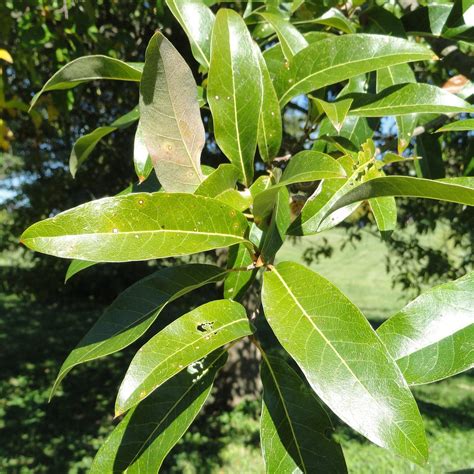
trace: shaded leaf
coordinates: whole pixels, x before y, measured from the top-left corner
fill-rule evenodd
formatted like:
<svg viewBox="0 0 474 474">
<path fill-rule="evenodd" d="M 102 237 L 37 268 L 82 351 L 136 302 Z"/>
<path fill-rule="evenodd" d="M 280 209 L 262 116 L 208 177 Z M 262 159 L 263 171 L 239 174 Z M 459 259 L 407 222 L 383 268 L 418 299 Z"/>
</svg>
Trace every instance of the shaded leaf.
<svg viewBox="0 0 474 474">
<path fill-rule="evenodd" d="M 116 403 L 116 415 L 123 413 L 137 404 L 152 393 L 157 388 L 187 366 L 207 355 L 216 349 L 232 341 L 251 334 L 253 330 L 247 317 L 244 307 L 238 303 L 230 300 L 220 300 L 207 303 L 180 317 L 152 338 L 137 352 L 128 369 L 119 391 Z"/>
<path fill-rule="evenodd" d="M 119 129 L 126 128 L 138 120 L 139 116 L 139 110 L 136 108 L 117 119 L 109 126 L 99 127 L 93 131 L 79 138 L 74 144 L 69 161 L 69 166 L 72 176 L 75 177 L 77 170 L 86 160 L 92 152 L 98 143 L 102 138 Z"/>
<path fill-rule="evenodd" d="M 416 153 L 422 158 L 415 161 L 415 167 L 418 177 L 423 177 L 429 179 L 439 179 L 445 177 L 445 167 L 443 159 L 441 145 L 437 136 L 426 134 L 422 134 L 416 137 Z"/>
<path fill-rule="evenodd" d="M 262 300 L 266 318 L 279 341 L 300 367 L 314 391 L 343 421 L 375 443 L 422 465 L 427 459 L 427 447 L 422 420 L 415 401 L 399 369 L 361 312 L 339 290 L 323 277 L 296 263 L 282 262 L 264 275 Z"/>
<path fill-rule="evenodd" d="M 96 265 L 96 262 L 93 262 L 81 260 L 73 260 L 70 264 L 67 270 L 65 277 L 65 283 L 71 278 L 78 273 L 94 265 Z"/>
<path fill-rule="evenodd" d="M 160 387 L 149 397 L 128 413 L 106 440 L 96 455 L 90 473 L 100 474 L 114 472 L 140 473 L 145 472 L 159 472 L 162 462 L 171 449 L 183 435 L 199 412 L 211 392 L 213 382 L 218 371 L 224 364 L 227 358 L 227 352 L 221 349 L 211 354 L 194 366 L 181 372 Z"/>
<path fill-rule="evenodd" d="M 64 258 L 72 258 L 100 262 L 115 262 L 141 260 L 191 254 L 244 242 L 248 226 L 244 216 L 230 207 L 211 198 L 179 193 L 135 193 L 135 194 L 101 199 L 84 204 L 32 225 L 23 234 L 21 238 L 22 243 L 36 251 Z"/>
<path fill-rule="evenodd" d="M 330 418 L 309 387 L 281 357 L 263 354 L 261 368 L 261 376 L 263 387 L 263 402 L 261 420 L 261 444 L 267 473 L 288 472 L 294 473 L 299 472 L 307 473 L 314 472 L 346 473 L 347 469 L 341 447 L 330 438 L 333 428 Z"/>
<path fill-rule="evenodd" d="M 255 277 L 257 270 L 241 271 L 231 271 L 225 280 L 224 285 L 224 297 L 239 301 L 243 296 Z M 228 269 L 246 268 L 253 264 L 253 260 L 248 248 L 241 244 L 230 247 L 228 257 L 228 261 L 227 265 Z"/>
<path fill-rule="evenodd" d="M 315 23 L 322 24 L 342 31 L 346 33 L 356 33 L 356 27 L 341 11 L 336 8 L 331 8 L 322 15 L 314 20 L 312 21 Z"/>
<path fill-rule="evenodd" d="M 158 178 L 166 192 L 193 192 L 204 179 L 200 166 L 201 153 L 205 143 L 205 133 L 199 109 L 196 83 L 189 67 L 180 54 L 162 34 L 158 32 L 151 38 L 146 51 L 145 62 L 140 88 L 140 125 L 142 134 Z"/>
<path fill-rule="evenodd" d="M 212 28 L 214 24 L 215 17 L 212 11 L 200 0 L 166 0 L 166 3 L 181 26 L 186 33 L 190 42 L 193 55 L 198 62 L 207 69 L 209 69 L 210 61 L 210 48 Z"/>
<path fill-rule="evenodd" d="M 474 272 L 457 280 L 437 286 L 424 293 L 382 324 L 377 331 L 379 336 L 399 366 L 408 383 L 414 385 L 434 382 L 456 374 L 474 366 Z"/>
<path fill-rule="evenodd" d="M 139 63 L 128 63 L 111 57 L 100 55 L 89 55 L 74 60 L 65 65 L 58 71 L 45 83 L 43 87 L 33 98 L 31 102 L 30 109 L 34 107 L 40 96 L 44 93 L 49 91 L 70 89 L 75 87 L 80 84 L 100 79 L 116 80 L 138 82 L 140 81 L 143 65 Z"/>
<path fill-rule="evenodd" d="M 102 315 L 69 355 L 61 367 L 51 392 L 51 397 L 61 382 L 71 369 L 79 364 L 100 358 L 118 351 L 126 347 L 135 341 L 146 332 L 167 304 L 192 291 L 210 283 L 222 280 L 228 272 L 216 266 L 200 264 L 187 264 L 162 269 L 139 281 L 121 293 Z"/>
</svg>

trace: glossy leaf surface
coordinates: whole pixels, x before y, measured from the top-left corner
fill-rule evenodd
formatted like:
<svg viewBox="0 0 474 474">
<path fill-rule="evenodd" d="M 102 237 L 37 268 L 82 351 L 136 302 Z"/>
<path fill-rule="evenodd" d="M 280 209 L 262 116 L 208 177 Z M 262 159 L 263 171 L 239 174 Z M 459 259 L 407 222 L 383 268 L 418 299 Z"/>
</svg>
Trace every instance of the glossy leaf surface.
<svg viewBox="0 0 474 474">
<path fill-rule="evenodd" d="M 140 82 L 142 68 L 142 64 L 136 63 L 128 63 L 111 57 L 100 55 L 91 55 L 78 58 L 70 62 L 64 66 L 51 77 L 34 97 L 31 103 L 31 108 L 33 108 L 40 96 L 44 93 L 49 91 L 70 89 L 75 87 L 80 84 L 100 79 Z"/>
<path fill-rule="evenodd" d="M 256 271 L 248 271 L 231 271 L 225 280 L 224 285 L 224 297 L 239 301 L 255 277 Z M 244 245 L 241 244 L 230 247 L 228 258 L 228 269 L 246 268 L 253 264 L 253 259 L 247 248 Z"/>
<path fill-rule="evenodd" d="M 258 13 L 269 23 L 270 23 L 277 33 L 283 52 L 287 60 L 289 60 L 296 54 L 303 49 L 308 46 L 308 43 L 304 36 L 298 31 L 299 30 L 280 14 L 272 13 Z"/>
<path fill-rule="evenodd" d="M 265 273 L 262 300 L 266 318 L 279 341 L 300 367 L 311 386 L 324 402 L 344 421 L 373 442 L 415 462 L 423 464 L 427 457 L 427 447 L 422 420 L 414 399 L 399 369 L 361 312 L 334 286 L 324 278 L 301 265 L 284 261 L 270 271 Z"/>
<path fill-rule="evenodd" d="M 166 3 L 181 26 L 186 33 L 190 42 L 193 55 L 199 63 L 207 69 L 209 69 L 210 61 L 210 49 L 212 28 L 215 20 L 215 16 L 208 6 L 201 0 L 166 0 Z"/>
<path fill-rule="evenodd" d="M 433 113 L 437 114 L 450 113 L 473 112 L 474 107 L 462 99 L 440 88 L 427 84 L 411 83 L 392 86 L 376 95 L 366 94 L 355 96 L 353 104 L 349 114 L 370 117 L 397 116 L 418 113 Z"/>
<path fill-rule="evenodd" d="M 282 135 L 282 122 L 281 113 L 277 96 L 266 64 L 258 45 L 255 45 L 255 53 L 257 56 L 262 77 L 263 97 L 259 119 L 257 139 L 259 152 L 262 158 L 265 162 L 271 161 L 277 154 L 281 147 Z"/>
<path fill-rule="evenodd" d="M 352 103 L 352 99 L 344 99 L 334 102 L 327 102 L 320 99 L 316 99 L 318 103 L 321 107 L 326 115 L 339 133 Z"/>
<path fill-rule="evenodd" d="M 101 199 L 87 203 L 59 214 L 54 217 L 34 224 L 23 233 L 21 240 L 25 245 L 36 251 L 64 258 L 71 258 L 99 262 L 115 262 L 141 260 L 191 254 L 244 242 L 248 226 L 244 216 L 230 207 L 213 199 L 195 195 L 175 193 L 136 193 L 128 195 Z"/>
<path fill-rule="evenodd" d="M 187 264 L 162 269 L 136 283 L 121 293 L 111 305 L 107 308 L 99 319 L 68 356 L 60 370 L 52 390 L 52 396 L 61 381 L 73 367 L 82 363 L 100 358 L 118 351 L 126 347 L 143 335 L 149 328 L 167 304 L 186 294 L 207 284 L 221 280 L 225 277 L 226 271 L 214 265 L 196 264 Z"/>
<path fill-rule="evenodd" d="M 411 67 L 407 64 L 399 64 L 399 65 L 388 67 L 377 71 L 377 93 L 381 92 L 385 89 L 391 86 L 402 83 L 415 83 L 416 79 Z M 401 153 L 408 147 L 414 130 L 417 124 L 417 117 L 416 112 L 412 114 L 399 116 L 396 118 L 398 134 L 398 152 Z"/>
<path fill-rule="evenodd" d="M 306 150 L 298 153 L 291 158 L 286 168 L 281 177 L 280 181 L 257 195 L 254 200 L 254 214 L 257 220 L 261 220 L 270 214 L 279 188 L 295 183 L 310 182 L 330 178 L 342 178 L 346 176 L 346 172 L 342 166 L 332 157 L 323 153 L 311 150 Z"/>
<path fill-rule="evenodd" d="M 397 176 L 384 177 L 376 178 L 358 186 L 340 198 L 332 207 L 329 213 L 353 203 L 376 197 L 390 196 L 401 197 L 415 197 L 439 200 L 474 206 L 474 181 L 462 178 L 452 178 L 444 180 L 430 180 L 418 178 Z"/>
<path fill-rule="evenodd" d="M 319 88 L 345 80 L 369 71 L 405 62 L 431 59 L 433 55 L 431 51 L 424 47 L 403 39 L 380 35 L 354 34 L 349 35 L 337 36 L 319 41 L 310 45 L 295 56 L 289 63 L 289 68 L 283 67 L 275 81 L 275 87 L 282 106 L 295 96 L 308 93 Z"/>
<path fill-rule="evenodd" d="M 146 50 L 145 63 L 140 88 L 140 122 L 141 132 L 159 180 L 164 189 L 169 192 L 193 192 L 203 180 L 200 164 L 201 153 L 205 143 L 205 132 L 200 113 L 196 84 L 190 68 L 176 49 L 161 33 L 157 32 L 151 39 Z"/>
<path fill-rule="evenodd" d="M 434 382 L 456 374 L 474 366 L 474 272 L 457 280 L 434 287 L 421 295 L 381 325 L 377 332 L 391 354 L 398 364 L 407 382 L 414 385 Z"/>
<path fill-rule="evenodd" d="M 109 436 L 101 447 L 96 456 L 90 472 L 94 474 L 100 474 L 112 472 L 143 473 L 159 472 L 162 462 L 171 449 L 184 434 L 193 420 L 198 414 L 211 391 L 214 379 L 218 371 L 224 364 L 227 358 L 226 350 L 218 350 L 211 354 L 203 360 L 184 370 L 160 387 L 149 397 L 134 409 L 129 412 Z"/>
<path fill-rule="evenodd" d="M 194 194 L 216 198 L 224 192 L 230 189 L 234 189 L 239 176 L 239 170 L 231 164 L 221 164 L 218 168 L 208 175 L 196 190 Z"/>
<path fill-rule="evenodd" d="M 261 418 L 261 444 L 267 473 L 295 473 L 328 472 L 336 474 L 347 472 L 344 458 L 341 447 L 331 439 L 333 428 L 332 424 L 326 412 L 308 386 L 287 363 L 281 357 L 274 355 L 264 355 L 261 364 L 261 375 L 263 387 L 263 402 Z"/>
<path fill-rule="evenodd" d="M 96 265 L 96 262 L 93 262 L 81 260 L 73 260 L 70 264 L 66 272 L 65 279 L 65 283 L 71 278 L 78 273 L 94 265 Z"/>
<path fill-rule="evenodd" d="M 136 132 L 134 142 L 134 146 L 133 159 L 135 172 L 137 176 L 140 184 L 141 183 L 146 180 L 150 174 L 153 170 L 153 165 L 146 146 L 140 124 L 139 122 Z"/>
<path fill-rule="evenodd" d="M 211 58 L 211 63 L 208 80 L 208 100 L 214 120 L 214 130 L 217 143 L 227 157 L 240 171 L 242 180 L 248 187 L 251 183 L 253 174 L 253 164 L 257 143 L 257 135 L 262 99 L 262 81 L 258 58 L 254 50 L 253 41 L 242 18 L 236 12 L 226 9 L 220 9 L 217 15 L 212 37 Z"/>
<path fill-rule="evenodd" d="M 436 130 L 436 132 L 440 132 L 463 131 L 469 131 L 474 130 L 474 119 L 464 119 L 466 120 L 461 120 L 449 123 Z"/>
<path fill-rule="evenodd" d="M 251 334 L 253 330 L 246 314 L 244 307 L 238 303 L 230 300 L 217 300 L 205 304 L 182 316 L 173 322 L 147 342 L 136 354 L 129 367 L 119 390 L 116 405 L 116 415 L 121 414 L 136 405 L 143 399 L 150 395 L 153 391 L 184 368 L 204 357 L 216 349 L 230 342 Z"/>
<path fill-rule="evenodd" d="M 69 161 L 69 166 L 72 176 L 75 177 L 77 170 L 87 159 L 101 139 L 118 129 L 126 128 L 138 120 L 139 116 L 138 109 L 134 109 L 113 122 L 110 126 L 99 127 L 93 131 L 79 138 L 74 144 Z"/>
</svg>

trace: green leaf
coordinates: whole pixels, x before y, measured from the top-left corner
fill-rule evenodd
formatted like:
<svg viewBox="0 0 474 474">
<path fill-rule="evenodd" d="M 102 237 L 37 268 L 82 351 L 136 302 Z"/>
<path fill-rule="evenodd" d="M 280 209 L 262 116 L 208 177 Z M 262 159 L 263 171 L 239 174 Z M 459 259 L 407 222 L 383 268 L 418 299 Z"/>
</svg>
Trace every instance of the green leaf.
<svg viewBox="0 0 474 474">
<path fill-rule="evenodd" d="M 209 396 L 218 370 L 222 368 L 227 358 L 227 352 L 221 349 L 211 354 L 204 359 L 184 370 L 160 387 L 149 397 L 128 413 L 106 440 L 96 455 L 91 470 L 91 474 L 99 474 L 116 472 L 139 473 L 158 473 L 164 459 L 172 448 L 185 433 Z"/>
<path fill-rule="evenodd" d="M 109 126 L 99 127 L 93 131 L 79 138 L 74 144 L 69 161 L 69 166 L 72 176 L 75 177 L 77 170 L 86 160 L 92 152 L 100 140 L 104 137 L 117 130 L 126 128 L 138 120 L 139 116 L 139 110 L 136 108 L 117 119 Z"/>
<path fill-rule="evenodd" d="M 353 99 L 344 99 L 333 102 L 327 102 L 321 99 L 316 99 L 317 103 L 319 104 L 330 121 L 337 131 L 340 132 L 342 128 L 345 119 L 348 113 L 352 103 Z"/>
<path fill-rule="evenodd" d="M 399 369 L 361 312 L 334 286 L 324 278 L 301 265 L 290 262 L 282 262 L 269 272 L 265 272 L 262 294 L 262 302 L 267 320 L 280 343 L 298 364 L 312 388 L 329 408 L 345 422 L 373 442 L 419 464 L 423 464 L 427 458 L 427 447 L 422 420 L 415 401 Z"/>
<path fill-rule="evenodd" d="M 292 24 L 280 14 L 274 13 L 265 13 L 259 12 L 259 15 L 263 17 L 275 30 L 277 34 L 285 57 L 288 61 L 296 54 L 303 49 L 308 46 L 308 42 L 295 26 Z"/>
<path fill-rule="evenodd" d="M 64 283 L 65 283 L 71 278 L 78 273 L 94 265 L 96 265 L 96 262 L 85 261 L 81 260 L 72 260 L 67 270 Z"/>
<path fill-rule="evenodd" d="M 258 60 L 253 45 L 253 41 L 242 18 L 234 11 L 227 9 L 219 9 L 212 35 L 211 60 L 208 81 L 208 100 L 214 121 L 214 130 L 217 143 L 227 157 L 240 171 L 242 180 L 247 186 L 251 185 L 254 170 L 253 165 L 257 142 L 257 135 L 262 99 L 262 79 Z"/>
<path fill-rule="evenodd" d="M 464 119 L 466 120 L 461 120 L 449 123 L 436 130 L 437 134 L 439 132 L 447 132 L 466 131 L 470 131 L 474 130 L 474 119 Z"/>
<path fill-rule="evenodd" d="M 445 165 L 443 159 L 441 145 L 437 136 L 426 134 L 422 134 L 416 137 L 416 152 L 422 159 L 415 161 L 415 167 L 418 177 L 423 177 L 429 179 L 439 179 L 445 177 Z"/>
<path fill-rule="evenodd" d="M 385 68 L 377 71 L 377 93 L 381 92 L 385 89 L 391 86 L 402 83 L 416 83 L 416 79 L 411 67 L 407 64 L 401 64 Z M 400 116 L 396 118 L 398 133 L 398 153 L 402 154 L 409 144 L 418 120 L 417 114 L 413 114 Z"/>
<path fill-rule="evenodd" d="M 239 176 L 239 172 L 237 168 L 231 164 L 220 164 L 218 168 L 209 175 L 206 178 L 199 186 L 196 190 L 195 194 L 214 198 L 226 191 L 230 189 L 234 189 Z"/>
<path fill-rule="evenodd" d="M 135 341 L 146 332 L 167 304 L 190 292 L 203 286 L 223 279 L 228 272 L 216 266 L 201 264 L 186 264 L 162 269 L 139 281 L 120 294 L 78 344 L 62 365 L 51 392 L 51 398 L 60 383 L 73 367 L 83 363 L 103 357 L 123 349 Z"/>
<path fill-rule="evenodd" d="M 261 376 L 263 387 L 263 402 L 261 420 L 261 444 L 267 473 L 326 472 L 335 474 L 347 472 L 344 458 L 341 446 L 331 439 L 333 428 L 331 421 L 324 409 L 307 385 L 297 374 L 281 357 L 263 354 L 261 368 Z"/>
<path fill-rule="evenodd" d="M 236 302 L 229 300 L 217 300 L 205 304 L 180 317 L 157 334 L 138 351 L 131 363 L 119 390 L 116 405 L 116 415 L 123 413 L 136 405 L 143 399 L 150 395 L 153 391 L 184 368 L 222 346 L 237 339 L 250 335 L 253 331 L 243 306 Z"/>
<path fill-rule="evenodd" d="M 459 373 L 474 366 L 474 349 L 473 345 L 474 331 L 474 272 L 459 279 L 433 288 L 417 298 L 381 325 L 376 331 L 399 366 L 407 382 L 412 385 L 431 383 Z"/>
<path fill-rule="evenodd" d="M 243 296 L 255 277 L 257 269 L 253 270 L 245 271 L 231 271 L 225 280 L 224 285 L 224 297 L 239 301 Z M 244 245 L 241 244 L 230 247 L 228 257 L 228 269 L 246 268 L 253 264 L 253 259 L 248 249 Z"/>
<path fill-rule="evenodd" d="M 474 206 L 474 178 L 453 178 L 441 180 L 431 180 L 411 177 L 393 176 L 387 176 L 373 179 L 356 187 L 342 196 L 338 201 L 334 203 L 328 213 L 329 214 L 350 204 L 377 197 L 391 196 L 400 197 L 413 197 L 440 200 L 462 204 L 470 206 Z"/>
<path fill-rule="evenodd" d="M 198 62 L 207 69 L 209 69 L 210 61 L 210 52 L 211 34 L 215 19 L 213 12 L 200 0 L 166 0 L 167 5 L 185 32 L 190 42 L 193 55 Z"/>
<path fill-rule="evenodd" d="M 260 221 L 271 213 L 279 188 L 295 183 L 309 182 L 329 178 L 342 178 L 346 176 L 346 172 L 342 166 L 332 157 L 323 153 L 311 150 L 305 150 L 294 155 L 290 160 L 279 182 L 267 189 L 261 192 L 255 197 L 254 204 L 254 214 L 257 221 Z"/>
<path fill-rule="evenodd" d="M 285 240 L 286 232 L 291 222 L 290 199 L 289 193 L 286 187 L 278 189 L 275 200 L 269 225 L 264 228 L 260 246 L 260 251 L 262 258 L 265 263 L 272 263 L 277 252 L 281 247 Z"/>
<path fill-rule="evenodd" d="M 45 83 L 43 87 L 33 98 L 30 106 L 30 110 L 34 107 L 40 96 L 44 93 L 49 91 L 70 89 L 75 87 L 80 84 L 100 79 L 117 80 L 139 82 L 141 77 L 142 64 L 136 63 L 129 63 L 113 58 L 101 55 L 88 55 L 69 62 L 58 71 Z"/>
<path fill-rule="evenodd" d="M 257 136 L 258 148 L 263 161 L 268 162 L 275 158 L 280 149 L 282 140 L 282 118 L 277 96 L 264 59 L 259 47 L 255 43 L 254 49 L 257 56 L 262 77 L 263 97 L 259 118 L 258 131 Z"/>
<path fill-rule="evenodd" d="M 141 193 L 101 199 L 84 204 L 32 225 L 22 235 L 21 242 L 33 250 L 63 258 L 71 258 L 99 262 L 119 262 L 160 258 L 190 254 L 227 246 L 237 243 L 245 243 L 248 225 L 244 216 L 230 207 L 211 198 L 179 193 L 160 193 Z"/>
<path fill-rule="evenodd" d="M 428 84 L 412 83 L 398 85 L 392 86 L 378 94 L 366 94 L 354 95 L 354 102 L 349 114 L 370 117 L 397 116 L 416 113 L 420 114 L 433 113 L 437 114 L 450 113 L 473 112 L 474 107 L 462 99 L 440 88 Z"/>
<path fill-rule="evenodd" d="M 241 212 L 247 210 L 251 206 L 252 202 L 252 197 L 248 189 L 243 191 L 239 191 L 236 189 L 228 189 L 215 197 L 215 199 L 226 204 L 231 207 Z"/>
<path fill-rule="evenodd" d="M 474 22 L 473 18 L 474 14 L 474 7 L 471 0 L 455 0 L 449 15 L 444 25 L 443 24 L 442 36 L 452 39 L 456 38 L 458 40 L 462 39 L 473 42 L 474 38 Z"/>
<path fill-rule="evenodd" d="M 419 34 L 423 35 L 428 34 L 438 36 L 440 35 L 452 9 L 452 5 L 446 4 L 433 4 L 431 5 L 417 8 L 402 17 L 402 21 L 406 31 L 412 34 Z"/>
<path fill-rule="evenodd" d="M 275 79 L 274 85 L 280 100 L 280 106 L 283 106 L 296 95 L 305 94 L 328 85 L 337 83 L 350 78 L 370 71 L 397 64 L 413 61 L 432 59 L 433 53 L 425 47 L 403 39 L 380 35 L 350 34 L 325 39 L 312 44 L 294 56 L 287 67 L 282 67 L 280 73 Z"/>
<path fill-rule="evenodd" d="M 288 233 L 292 235 L 307 235 L 323 231 L 333 227 L 341 222 L 356 210 L 359 205 L 358 203 L 348 205 L 333 213 L 328 212 L 335 203 L 345 194 L 354 187 L 360 177 L 367 169 L 370 165 L 370 162 L 364 163 L 355 170 L 353 168 L 353 160 L 348 156 L 344 156 L 340 158 L 339 162 L 344 168 L 348 176 L 346 179 L 327 179 L 322 181 L 319 186 L 313 194 L 306 202 L 300 214 L 288 229 Z"/>
<path fill-rule="evenodd" d="M 355 33 L 356 29 L 354 24 L 339 10 L 336 8 L 331 8 L 321 16 L 311 22 L 319 24 L 325 25 L 342 31 L 346 33 Z"/>
<path fill-rule="evenodd" d="M 134 145 L 134 153 L 133 157 L 134 165 L 135 172 L 138 178 L 140 184 L 145 181 L 153 170 L 153 165 L 144 141 L 140 123 L 139 123 L 135 134 Z"/>
<path fill-rule="evenodd" d="M 205 132 L 200 113 L 196 84 L 192 73 L 186 62 L 175 48 L 161 33 L 157 32 L 151 39 L 146 50 L 145 63 L 140 88 L 140 116 L 141 132 L 159 180 L 164 189 L 169 192 L 193 192 L 204 179 L 200 166 L 201 153 L 205 143 Z"/>
</svg>

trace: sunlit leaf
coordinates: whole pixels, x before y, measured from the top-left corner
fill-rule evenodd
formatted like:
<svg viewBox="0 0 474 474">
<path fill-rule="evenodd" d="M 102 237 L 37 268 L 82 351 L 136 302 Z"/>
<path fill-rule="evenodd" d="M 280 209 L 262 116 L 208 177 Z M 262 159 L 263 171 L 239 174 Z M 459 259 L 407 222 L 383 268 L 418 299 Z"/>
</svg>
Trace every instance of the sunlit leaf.
<svg viewBox="0 0 474 474">
<path fill-rule="evenodd" d="M 192 73 L 188 65 L 176 49 L 161 33 L 157 32 L 151 39 L 147 48 L 143 73 L 140 85 L 140 129 L 158 178 L 164 189 L 169 192 L 193 192 L 204 179 L 200 166 L 201 153 L 205 143 L 205 133 L 198 102 L 197 87 Z"/>
<path fill-rule="evenodd" d="M 262 79 L 258 59 L 253 46 L 253 41 L 242 18 L 234 11 L 227 9 L 220 9 L 217 15 L 212 37 L 211 60 L 208 81 L 208 100 L 214 120 L 214 130 L 217 143 L 227 157 L 240 171 L 242 180 L 247 186 L 251 185 L 254 170 L 253 165 L 255 152 L 257 144 L 257 133 L 263 94 Z"/>
<path fill-rule="evenodd" d="M 210 61 L 210 48 L 212 28 L 215 20 L 213 12 L 200 0 L 166 0 L 166 3 L 181 26 L 186 33 L 190 42 L 192 51 L 194 56 L 199 63 L 207 69 L 209 69 Z"/>
<path fill-rule="evenodd" d="M 21 238 L 22 243 L 36 251 L 64 258 L 72 258 L 100 262 L 118 262 L 150 259 L 191 254 L 244 242 L 248 226 L 245 217 L 234 209 L 211 198 L 179 193 L 137 193 L 129 195 L 101 199 L 84 204 L 32 225 L 23 234 Z"/>
<path fill-rule="evenodd" d="M 82 136 L 75 142 L 69 160 L 69 166 L 72 176 L 75 177 L 77 170 L 87 159 L 101 139 L 118 129 L 122 129 L 126 128 L 138 120 L 139 116 L 139 110 L 136 108 L 117 119 L 109 126 L 99 127 L 90 133 Z"/>
<path fill-rule="evenodd" d="M 286 67 L 281 68 L 274 84 L 282 106 L 297 95 L 304 94 L 331 84 L 337 83 L 366 72 L 397 64 L 413 61 L 426 60 L 433 58 L 433 53 L 423 46 L 403 39 L 380 35 L 350 34 L 325 39 L 312 44 L 295 55 Z"/>
<path fill-rule="evenodd" d="M 245 310 L 239 303 L 229 300 L 217 300 L 205 304 L 182 316 L 173 322 L 147 342 L 137 353 L 132 361 L 119 390 L 116 405 L 116 415 L 123 413 L 136 405 L 143 399 L 150 395 L 154 390 L 189 365 L 204 357 L 216 349 L 235 340 L 251 334 L 253 331 Z"/>
<path fill-rule="evenodd" d="M 370 325 L 358 308 L 349 301 L 339 290 L 323 277 L 301 265 L 290 262 L 282 262 L 270 271 L 265 272 L 262 299 L 266 319 L 280 343 L 300 367 L 312 388 L 329 408 L 345 422 L 373 442 L 419 464 L 426 462 L 428 452 L 422 420 L 415 401 L 399 369 Z"/>
<path fill-rule="evenodd" d="M 397 362 L 407 382 L 414 385 L 434 382 L 456 374 L 474 366 L 474 272 L 458 280 L 437 286 L 424 293 L 380 326 L 377 332 L 392 356 Z"/>
</svg>

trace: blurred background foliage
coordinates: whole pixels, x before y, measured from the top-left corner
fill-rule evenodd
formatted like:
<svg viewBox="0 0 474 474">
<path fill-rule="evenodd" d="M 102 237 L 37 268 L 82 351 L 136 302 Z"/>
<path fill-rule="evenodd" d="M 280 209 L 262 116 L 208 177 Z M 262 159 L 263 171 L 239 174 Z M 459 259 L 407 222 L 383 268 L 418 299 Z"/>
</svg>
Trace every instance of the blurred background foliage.
<svg viewBox="0 0 474 474">
<path fill-rule="evenodd" d="M 102 54 L 130 61 L 143 61 L 147 41 L 156 29 L 162 29 L 189 63 L 198 78 L 200 74 L 184 34 L 161 0 L 140 1 L 126 0 L 3 0 L 0 4 L 0 276 L 0 324 L 2 380 L 0 386 L 0 472 L 86 472 L 94 453 L 111 427 L 112 403 L 122 375 L 137 346 L 77 370 L 67 379 L 58 398 L 47 405 L 49 389 L 62 360 L 100 314 L 100 309 L 131 283 L 150 272 L 157 262 L 94 266 L 64 284 L 67 261 L 23 251 L 18 245 L 18 236 L 31 223 L 84 202 L 115 194 L 134 182 L 132 151 L 135 125 L 103 138 L 73 180 L 67 167 L 71 148 L 79 137 L 133 109 L 138 99 L 137 86 L 114 81 L 94 82 L 72 89 L 43 95 L 33 113 L 27 113 L 32 96 L 55 71 L 72 59 L 89 54 Z M 281 259 L 290 255 L 314 266 L 345 290 L 375 326 L 427 286 L 459 277 L 473 267 L 474 209 L 432 201 L 399 200 L 399 229 L 382 243 L 370 214 L 363 206 L 338 229 L 310 239 L 296 239 L 282 249 Z M 169 458 L 164 472 L 262 472 L 258 443 L 259 402 L 253 398 L 241 400 L 235 412 L 226 412 L 224 400 L 213 400 Z M 432 444 L 434 473 L 466 466 L 466 456 L 474 440 L 472 434 L 474 387 L 469 374 L 416 390 Z M 474 143 L 472 133 L 424 134 L 425 139 L 412 140 L 406 154 L 429 154 L 436 176 L 474 176 Z M 469 86 L 474 72 L 471 42 L 432 38 L 427 40 L 438 54 L 449 45 L 457 43 L 459 58 L 415 65 L 417 80 L 452 88 Z M 339 431 L 352 472 L 411 472 L 413 468 L 370 445 L 342 426 Z M 285 115 L 285 138 L 281 154 L 302 146 L 310 146 L 316 135 L 304 132 L 308 117 L 315 113 L 311 103 L 296 102 Z M 319 15 L 332 6 L 353 17 L 363 31 L 370 27 L 363 14 L 371 2 L 353 1 L 350 10 L 343 1 L 306 1 L 299 12 L 300 17 Z M 376 144 L 381 150 L 395 147 L 396 135 L 395 122 L 386 119 L 376 125 Z M 168 311 L 170 317 L 213 297 L 208 290 L 181 300 Z M 428 2 L 394 1 L 377 3 L 398 14 Z M 203 161 L 210 164 L 223 161 L 210 133 Z M 424 172 L 406 163 L 393 165 L 392 172 L 407 174 Z M 244 12 L 247 2 L 224 3 Z M 328 98 L 336 96 L 338 88 L 324 91 Z M 326 31 L 331 27 L 322 24 L 311 27 Z"/>
</svg>

